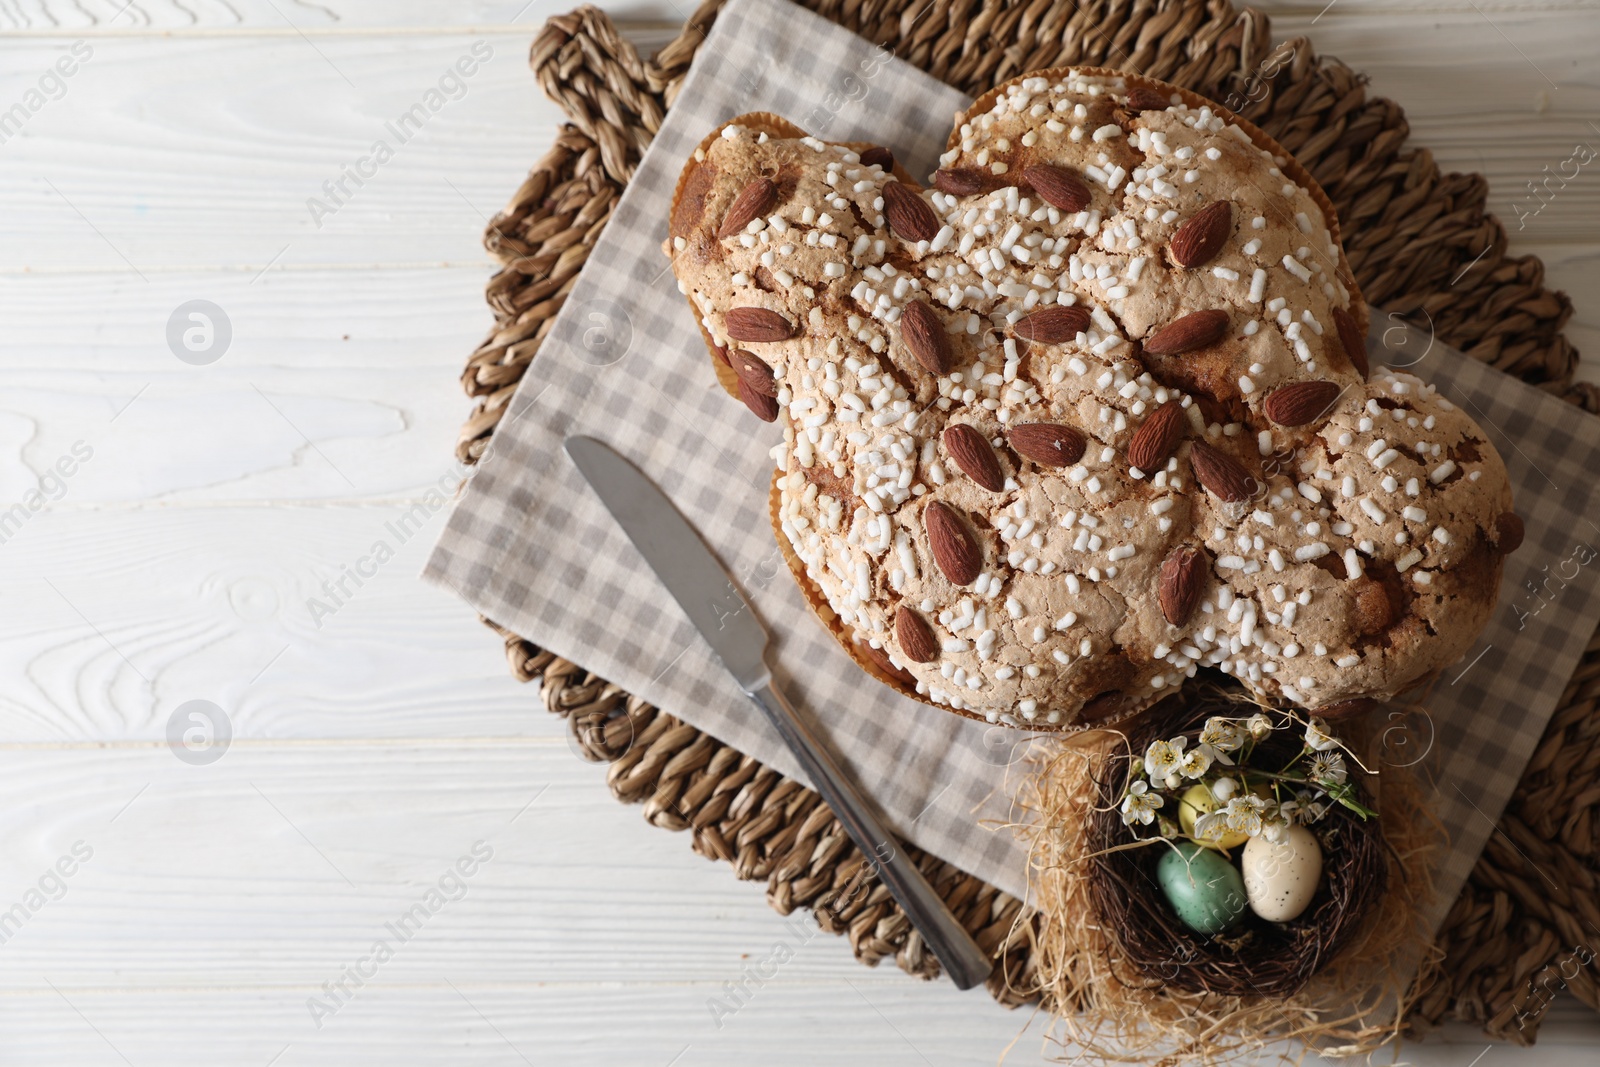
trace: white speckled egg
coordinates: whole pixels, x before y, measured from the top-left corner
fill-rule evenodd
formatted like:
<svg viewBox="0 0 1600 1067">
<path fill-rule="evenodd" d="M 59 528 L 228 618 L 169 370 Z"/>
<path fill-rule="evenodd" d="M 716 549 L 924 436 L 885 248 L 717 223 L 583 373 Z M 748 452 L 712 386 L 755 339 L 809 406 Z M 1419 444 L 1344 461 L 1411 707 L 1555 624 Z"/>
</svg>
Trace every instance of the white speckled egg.
<svg viewBox="0 0 1600 1067">
<path fill-rule="evenodd" d="M 1287 922 L 1299 916 L 1312 901 L 1321 879 L 1322 857 L 1320 846 L 1314 834 L 1301 825 L 1290 825 L 1281 843 L 1273 843 L 1262 836 L 1252 837 L 1246 844 L 1241 855 L 1241 865 L 1247 900 L 1252 910 L 1263 919 L 1276 922 Z"/>
</svg>

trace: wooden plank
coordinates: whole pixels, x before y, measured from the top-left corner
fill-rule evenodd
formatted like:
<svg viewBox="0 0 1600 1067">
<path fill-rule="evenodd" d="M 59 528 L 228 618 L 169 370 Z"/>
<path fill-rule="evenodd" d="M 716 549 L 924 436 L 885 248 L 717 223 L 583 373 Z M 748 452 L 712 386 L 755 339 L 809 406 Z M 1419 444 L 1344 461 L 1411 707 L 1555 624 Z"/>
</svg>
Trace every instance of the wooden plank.
<svg viewBox="0 0 1600 1067">
<path fill-rule="evenodd" d="M 92 371 L 106 378 L 119 371 L 153 378 L 173 371 L 202 376 L 232 368 L 252 371 L 388 368 L 423 374 L 458 365 L 466 353 L 452 346 L 476 344 L 494 321 L 484 301 L 484 285 L 495 268 L 487 262 L 452 267 L 374 266 L 344 269 L 315 268 L 275 269 L 260 275 L 241 271 L 195 270 L 158 273 L 147 283 L 116 274 L 40 273 L 0 275 L 0 300 L 5 308 L 6 329 L 0 336 L 0 371 L 23 373 L 53 370 Z M 167 328 L 175 310 L 195 298 L 218 303 L 228 320 L 232 340 L 226 349 L 200 368 L 179 360 L 168 343 Z"/>
<path fill-rule="evenodd" d="M 60 96 L 12 124 L 4 148 L 9 163 L 0 174 L 0 271 L 113 271 L 139 278 L 178 267 L 219 266 L 255 273 L 268 265 L 486 262 L 479 235 L 551 142 L 561 115 L 543 97 L 526 66 L 529 30 L 480 35 L 426 36 L 342 36 L 318 42 L 270 37 L 114 37 L 75 46 L 64 40 L 0 39 L 0 102 L 24 101 L 43 73 L 75 47 L 92 49 Z M 470 78 L 456 76 L 458 60 L 474 68 Z"/>
<path fill-rule="evenodd" d="M 359 500 L 393 503 L 415 499 L 434 486 L 451 493 L 463 475 L 452 459 L 457 430 L 468 409 L 449 366 L 432 368 L 432 374 L 381 368 L 311 370 L 265 369 L 258 366 L 222 369 L 204 378 L 173 373 L 99 375 L 57 372 L 5 373 L 7 411 L 0 418 L 5 450 L 0 462 L 0 487 L 6 507 L 28 495 L 47 472 L 75 450 L 94 455 L 70 476 L 64 507 L 70 510 L 102 504 L 139 505 L 170 502 Z"/>
<path fill-rule="evenodd" d="M 1040 1022 L 1027 1013 L 1000 1010 L 980 991 L 960 994 L 946 984 L 929 987 L 901 977 L 852 966 L 826 984 L 795 980 L 780 972 L 717 1030 L 705 1003 L 718 986 L 630 982 L 575 986 L 527 985 L 508 988 L 476 985 L 456 970 L 426 988 L 369 986 L 319 1032 L 310 1027 L 303 1003 L 310 990 L 134 992 L 50 990 L 0 1001 L 1 1047 L 31 1066 L 121 1064 L 117 1050 L 137 1065 L 265 1065 L 281 1053 L 276 1067 L 349 1067 L 353 1064 L 401 1064 L 444 1067 L 612 1063 L 651 1067 L 806 1063 L 817 1067 L 875 1065 L 886 1067 L 991 1063 L 1021 1034 L 1006 1064 L 1047 1063 L 1038 1053 Z M 1549 1057 L 1527 1061 L 1535 1067 L 1558 1062 Z"/>
<path fill-rule="evenodd" d="M 581 762 L 559 741 L 515 744 L 496 739 L 443 744 L 312 745 L 240 740 L 211 766 L 186 766 L 162 745 L 0 749 L 6 822 L 0 825 L 0 917 L 9 914 L 0 961 L 0 1000 L 42 987 L 41 974 L 63 987 L 139 990 L 216 987 L 276 990 L 306 1023 L 305 997 L 353 966 L 381 939 L 390 942 L 379 985 L 440 986 L 442 975 L 482 985 L 699 983 L 714 986 L 737 978 L 747 958 L 764 959 L 776 938 L 791 937 L 796 957 L 782 968 L 785 980 L 810 982 L 872 976 L 854 963 L 845 940 L 787 923 L 766 905 L 760 886 L 738 883 L 727 868 L 691 854 L 686 835 L 661 832 L 606 793 L 602 767 Z M 890 966 L 878 978 L 890 984 L 921 985 Z"/>
<path fill-rule="evenodd" d="M 238 506 L 37 512 L 0 547 L 0 579 L 12 608 L 0 614 L 0 676 L 13 680 L 0 695 L 0 739 L 11 744 L 160 742 L 175 707 L 192 699 L 210 699 L 226 709 L 238 736 L 265 739 L 443 738 L 557 736 L 544 721 L 535 690 L 510 679 L 499 641 L 459 599 L 415 579 L 443 519 L 443 509 L 385 504 L 362 507 Z"/>
<path fill-rule="evenodd" d="M 182 32 L 303 33 L 312 36 L 387 30 L 398 33 L 434 32 L 512 24 L 538 26 L 547 18 L 573 9 L 573 0 L 459 0 L 446 6 L 425 0 L 139 0 L 20 0 L 0 10 L 0 33 L 19 34 Z M 1332 3 L 1301 0 L 1263 0 L 1253 5 L 1274 16 L 1380 18 L 1389 13 L 1423 11 L 1470 12 L 1477 8 L 1489 15 L 1515 16 L 1532 11 L 1582 11 L 1596 8 L 1596 0 L 1378 0 L 1336 0 Z M 682 22 L 694 5 L 667 0 L 654 0 L 624 7 L 613 16 L 619 22 Z"/>
<path fill-rule="evenodd" d="M 454 0 L 449 5 L 422 0 L 131 0 L 19 0 L 0 9 L 0 33 L 50 35 L 78 32 L 106 34 L 244 32 L 323 36 L 344 32 L 368 32 L 379 30 L 410 33 L 521 25 L 537 28 L 546 18 L 573 9 L 570 0 Z"/>
<path fill-rule="evenodd" d="M 1285 18 L 1305 18 L 1320 28 L 1336 20 L 1380 22 L 1388 16 L 1398 14 L 1435 13 L 1466 14 L 1511 22 L 1526 14 L 1545 12 L 1582 12 L 1598 7 L 1597 0 L 1330 0 L 1260 0 L 1247 5 L 1267 13 L 1275 22 Z"/>
<path fill-rule="evenodd" d="M 126 275 L 0 275 L 7 325 L 0 347 L 0 499 L 7 508 L 79 440 L 96 453 L 72 481 L 63 508 L 159 501 L 164 504 L 281 500 L 415 499 L 452 469 L 456 433 L 471 407 L 458 384 L 461 363 L 493 323 L 482 296 L 487 266 L 406 270 L 276 270 L 259 278 L 242 271 L 157 273 L 148 284 Z M 225 325 L 232 339 L 211 365 L 182 362 L 169 344 L 168 327 L 176 315 L 180 329 L 195 324 L 178 310 L 197 298 L 214 303 L 212 345 Z"/>
<path fill-rule="evenodd" d="M 304 1021 L 304 991 L 187 989 L 135 992 L 63 988 L 0 999 L 1 1048 L 32 1067 L 79 1067 L 87 1063 L 122 1064 L 110 1042 L 134 1064 L 210 1067 L 218 1064 L 263 1066 L 281 1054 L 276 1067 L 348 1067 L 352 1064 L 482 1065 L 619 1063 L 637 1067 L 731 1067 L 794 1062 L 821 1067 L 915 1067 L 996 1063 L 1004 1051 L 1007 1066 L 1071 1061 L 1041 1056 L 1042 1019 L 985 1005 L 982 992 L 958 993 L 943 983 L 929 986 L 857 967 L 824 984 L 790 980 L 781 972 L 717 1030 L 704 1003 L 714 989 L 633 982 L 583 986 L 537 985 L 487 988 L 455 974 L 429 988 L 369 986 L 320 1031 L 309 1031 Z M 1518 1067 L 1580 1067 L 1593 1052 L 1586 1031 L 1556 1018 L 1554 1005 L 1534 1047 L 1513 1049 L 1489 1043 L 1466 1026 L 1453 1024 L 1425 1043 L 1406 1042 L 1403 1061 L 1419 1067 L 1464 1067 L 1487 1050 L 1486 1062 L 1513 1057 Z"/>
</svg>

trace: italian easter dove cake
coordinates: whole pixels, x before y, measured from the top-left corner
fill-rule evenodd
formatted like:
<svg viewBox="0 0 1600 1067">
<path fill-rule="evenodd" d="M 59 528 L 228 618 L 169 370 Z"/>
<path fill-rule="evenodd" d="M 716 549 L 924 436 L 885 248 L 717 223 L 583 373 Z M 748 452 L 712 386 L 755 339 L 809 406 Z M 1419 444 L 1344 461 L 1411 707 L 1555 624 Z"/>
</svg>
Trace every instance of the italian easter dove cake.
<svg viewBox="0 0 1600 1067">
<path fill-rule="evenodd" d="M 778 540 L 809 603 L 863 668 L 920 700 L 1004 724 L 1056 729 L 1118 722 L 1153 704 L 1203 668 L 1230 674 L 1263 701 L 1329 712 L 1396 695 L 1464 654 L 1493 610 L 1502 560 L 1522 539 L 1503 462 L 1473 419 L 1415 376 L 1366 366 L 1367 312 L 1342 251 L 1335 212 L 1317 184 L 1266 134 L 1198 96 L 1152 80 L 1089 69 L 1056 69 L 1006 82 L 962 113 L 926 190 L 882 146 L 822 142 L 774 115 L 744 115 L 710 134 L 685 165 L 674 199 L 666 249 L 728 386 L 757 418 L 781 426 L 770 505 Z"/>
</svg>

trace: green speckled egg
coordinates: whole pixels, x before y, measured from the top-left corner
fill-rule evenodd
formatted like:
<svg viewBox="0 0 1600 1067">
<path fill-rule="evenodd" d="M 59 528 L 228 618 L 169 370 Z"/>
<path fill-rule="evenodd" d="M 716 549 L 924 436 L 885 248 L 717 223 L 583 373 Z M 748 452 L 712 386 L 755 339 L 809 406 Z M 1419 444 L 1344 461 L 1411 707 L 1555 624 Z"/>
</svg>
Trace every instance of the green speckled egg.
<svg viewBox="0 0 1600 1067">
<path fill-rule="evenodd" d="M 1175 842 L 1175 849 L 1168 849 L 1157 866 L 1158 882 L 1166 898 L 1181 921 L 1197 933 L 1208 936 L 1218 934 L 1233 925 L 1246 910 L 1247 900 L 1243 880 L 1239 872 L 1230 862 L 1215 851 L 1189 842 Z"/>
</svg>

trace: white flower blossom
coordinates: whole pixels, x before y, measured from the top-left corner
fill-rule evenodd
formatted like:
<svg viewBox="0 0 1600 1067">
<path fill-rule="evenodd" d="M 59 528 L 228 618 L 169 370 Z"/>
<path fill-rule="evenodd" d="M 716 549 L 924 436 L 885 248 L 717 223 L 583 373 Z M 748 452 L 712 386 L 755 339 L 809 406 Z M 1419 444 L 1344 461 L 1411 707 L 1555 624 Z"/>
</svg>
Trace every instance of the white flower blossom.
<svg viewBox="0 0 1600 1067">
<path fill-rule="evenodd" d="M 1166 741 L 1156 740 L 1150 744 L 1144 757 L 1144 766 L 1146 773 L 1152 781 L 1162 780 L 1177 770 L 1181 762 L 1183 752 L 1187 744 L 1187 738 L 1180 736 Z"/>
<path fill-rule="evenodd" d="M 1225 754 L 1242 748 L 1247 738 L 1246 731 L 1234 720 L 1221 717 L 1213 717 L 1208 719 L 1200 735 L 1201 745 L 1208 747 L 1219 762 L 1231 766 L 1234 762 Z"/>
<path fill-rule="evenodd" d="M 1227 831 L 1225 811 L 1219 810 L 1200 815 L 1196 818 L 1193 829 L 1192 836 L 1196 841 L 1219 840 Z"/>
<path fill-rule="evenodd" d="M 1295 798 L 1282 803 L 1280 813 L 1285 817 L 1303 824 L 1315 823 L 1326 813 L 1327 804 L 1320 799 L 1325 794 L 1307 789 L 1297 791 Z"/>
<path fill-rule="evenodd" d="M 1235 797 L 1228 801 L 1226 808 L 1219 808 L 1195 819 L 1194 840 L 1220 840 L 1226 832 L 1242 833 L 1248 837 L 1256 837 L 1261 831 L 1262 814 L 1267 814 L 1267 801 L 1250 792 L 1242 797 Z"/>
<path fill-rule="evenodd" d="M 1256 713 L 1246 721 L 1245 728 L 1254 740 L 1259 741 L 1269 735 L 1273 729 L 1273 725 L 1268 716 L 1262 713 Z"/>
<path fill-rule="evenodd" d="M 1267 802 L 1263 798 L 1250 794 L 1232 797 L 1225 807 L 1214 814 L 1221 816 L 1228 830 L 1256 837 L 1261 831 L 1263 814 L 1267 811 Z"/>
<path fill-rule="evenodd" d="M 1312 718 L 1307 724 L 1305 734 L 1305 742 L 1313 751 L 1324 752 L 1336 748 L 1339 744 L 1326 731 L 1326 724 L 1321 718 Z"/>
<path fill-rule="evenodd" d="M 1342 754 L 1335 753 L 1318 754 L 1311 759 L 1309 773 L 1311 779 L 1322 784 L 1341 784 L 1346 781 L 1347 771 Z"/>
<path fill-rule="evenodd" d="M 1121 805 L 1122 819 L 1125 825 L 1131 825 L 1135 822 L 1147 825 L 1154 820 L 1156 810 L 1163 806 L 1163 797 L 1156 793 L 1150 792 L 1148 783 L 1143 780 L 1137 780 L 1132 783 Z"/>
<path fill-rule="evenodd" d="M 1184 753 L 1179 766 L 1182 777 L 1193 779 L 1199 779 L 1210 769 L 1214 758 L 1220 755 L 1209 745 L 1202 743 L 1195 748 Z"/>
<path fill-rule="evenodd" d="M 1239 789 L 1239 783 L 1233 778 L 1223 777 L 1212 784 L 1211 789 L 1213 796 L 1219 801 L 1224 803 L 1237 793 Z"/>
</svg>

